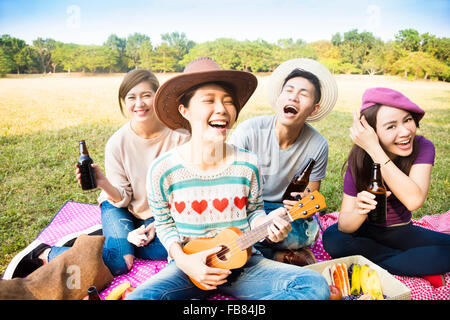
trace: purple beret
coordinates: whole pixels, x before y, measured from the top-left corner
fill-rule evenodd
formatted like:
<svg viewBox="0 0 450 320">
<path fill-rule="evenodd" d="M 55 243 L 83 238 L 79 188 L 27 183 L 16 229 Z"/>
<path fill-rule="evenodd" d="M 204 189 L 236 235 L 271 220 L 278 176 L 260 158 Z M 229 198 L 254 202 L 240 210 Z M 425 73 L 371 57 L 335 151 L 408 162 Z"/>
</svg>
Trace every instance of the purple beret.
<svg viewBox="0 0 450 320">
<path fill-rule="evenodd" d="M 401 93 L 395 90 L 387 88 L 378 87 L 374 88 L 367 89 L 364 93 L 362 97 L 362 106 L 360 112 L 376 104 L 379 104 L 392 107 L 399 108 L 418 115 L 418 121 L 425 115 L 425 111 L 418 106 Z"/>
</svg>

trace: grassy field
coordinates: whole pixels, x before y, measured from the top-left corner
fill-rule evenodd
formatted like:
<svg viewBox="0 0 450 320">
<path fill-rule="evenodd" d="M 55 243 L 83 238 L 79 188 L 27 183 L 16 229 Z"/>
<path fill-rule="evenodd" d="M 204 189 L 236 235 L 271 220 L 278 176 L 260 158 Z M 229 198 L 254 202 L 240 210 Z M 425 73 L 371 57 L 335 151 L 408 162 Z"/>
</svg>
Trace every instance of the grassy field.
<svg viewBox="0 0 450 320">
<path fill-rule="evenodd" d="M 111 134 L 127 121 L 120 113 L 117 101 L 117 92 L 123 75 L 96 76 L 92 77 L 54 75 L 46 77 L 5 78 L 0 80 L 0 198 L 0 273 L 2 273 L 13 256 L 31 242 L 48 223 L 61 206 L 68 200 L 95 203 L 99 191 L 83 192 L 75 180 L 74 165 L 78 156 L 78 139 L 86 139 L 89 150 L 96 163 L 103 164 L 105 143 Z M 348 130 L 352 121 L 352 111 L 359 109 L 362 92 L 367 88 L 377 86 L 389 87 L 401 91 L 427 111 L 419 132 L 435 143 L 437 153 L 429 196 L 424 206 L 413 213 L 415 219 L 425 215 L 443 213 L 450 209 L 450 202 L 447 195 L 449 189 L 449 166 L 450 83 L 419 81 L 412 82 L 393 77 L 337 76 L 339 95 L 337 106 L 324 120 L 312 124 L 329 140 L 330 154 L 327 177 L 323 182 L 321 189 L 327 200 L 328 212 L 338 211 L 342 194 L 342 178 L 340 169 L 351 146 Z M 253 116 L 274 113 L 266 100 L 267 75 L 258 75 L 259 83 L 258 89 L 241 113 L 238 122 Z M 162 83 L 172 75 L 158 75 Z"/>
</svg>

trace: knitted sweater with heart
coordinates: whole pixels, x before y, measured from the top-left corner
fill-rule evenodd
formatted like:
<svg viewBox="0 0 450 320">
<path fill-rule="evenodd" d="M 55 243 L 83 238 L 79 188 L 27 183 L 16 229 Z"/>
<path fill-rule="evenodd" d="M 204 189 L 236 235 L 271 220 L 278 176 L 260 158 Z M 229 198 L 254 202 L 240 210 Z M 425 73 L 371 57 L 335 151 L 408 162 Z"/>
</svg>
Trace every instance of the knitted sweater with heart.
<svg viewBox="0 0 450 320">
<path fill-rule="evenodd" d="M 213 171 L 203 171 L 185 164 L 177 147 L 157 158 L 150 166 L 147 177 L 147 192 L 149 204 L 155 218 L 155 224 L 157 235 L 162 243 L 168 251 L 172 243 L 177 242 L 182 244 L 192 239 L 200 237 L 213 237 L 223 229 L 233 226 L 245 231 L 249 229 L 252 222 L 256 217 L 265 215 L 264 206 L 262 197 L 263 181 L 255 155 L 244 150 L 233 147 L 233 154 L 225 166 Z"/>
</svg>

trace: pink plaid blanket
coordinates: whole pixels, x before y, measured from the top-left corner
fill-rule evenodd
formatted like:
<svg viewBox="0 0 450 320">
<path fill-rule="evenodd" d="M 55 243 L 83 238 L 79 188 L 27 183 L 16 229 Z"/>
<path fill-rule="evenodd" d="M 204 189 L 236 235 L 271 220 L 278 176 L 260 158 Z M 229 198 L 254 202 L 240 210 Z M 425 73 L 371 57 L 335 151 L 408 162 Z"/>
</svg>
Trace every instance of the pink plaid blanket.
<svg viewBox="0 0 450 320">
<path fill-rule="evenodd" d="M 58 212 L 47 227 L 38 235 L 37 239 L 50 245 L 54 245 L 59 240 L 66 235 L 84 230 L 97 224 L 101 224 L 99 207 L 96 205 L 67 201 Z M 129 273 L 115 277 L 105 290 L 99 294 L 104 298 L 109 294 L 113 288 L 124 282 L 129 282 L 131 286 L 136 287 L 147 279 L 157 273 L 168 264 L 166 261 L 151 261 L 140 259 L 136 259 L 134 264 Z M 412 277 L 394 276 L 411 289 L 411 300 L 450 300 L 450 273 L 446 273 L 445 278 L 447 285 L 439 288 L 434 288 L 429 282 L 422 278 L 418 277 Z M 413 223 L 429 229 L 450 234 L 450 210 L 443 214 L 426 216 L 419 220 L 413 220 Z M 323 248 L 321 237 L 310 248 L 318 262 L 331 259 L 331 258 Z M 317 216 L 322 229 L 324 230 L 331 225 L 337 222 L 338 213 L 336 212 L 321 217 Z M 219 294 L 215 294 L 208 299 L 213 300 L 231 300 L 235 298 Z"/>
</svg>

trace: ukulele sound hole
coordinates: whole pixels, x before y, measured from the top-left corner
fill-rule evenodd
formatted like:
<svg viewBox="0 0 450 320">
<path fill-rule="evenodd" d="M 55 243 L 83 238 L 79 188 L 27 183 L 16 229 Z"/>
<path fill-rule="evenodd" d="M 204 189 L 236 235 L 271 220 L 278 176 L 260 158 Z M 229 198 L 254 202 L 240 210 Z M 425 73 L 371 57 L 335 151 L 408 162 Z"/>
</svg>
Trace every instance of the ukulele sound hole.
<svg viewBox="0 0 450 320">
<path fill-rule="evenodd" d="M 221 249 L 216 255 L 219 260 L 224 261 L 228 260 L 227 257 L 228 252 L 230 251 L 228 247 L 223 245 L 221 245 Z"/>
</svg>

